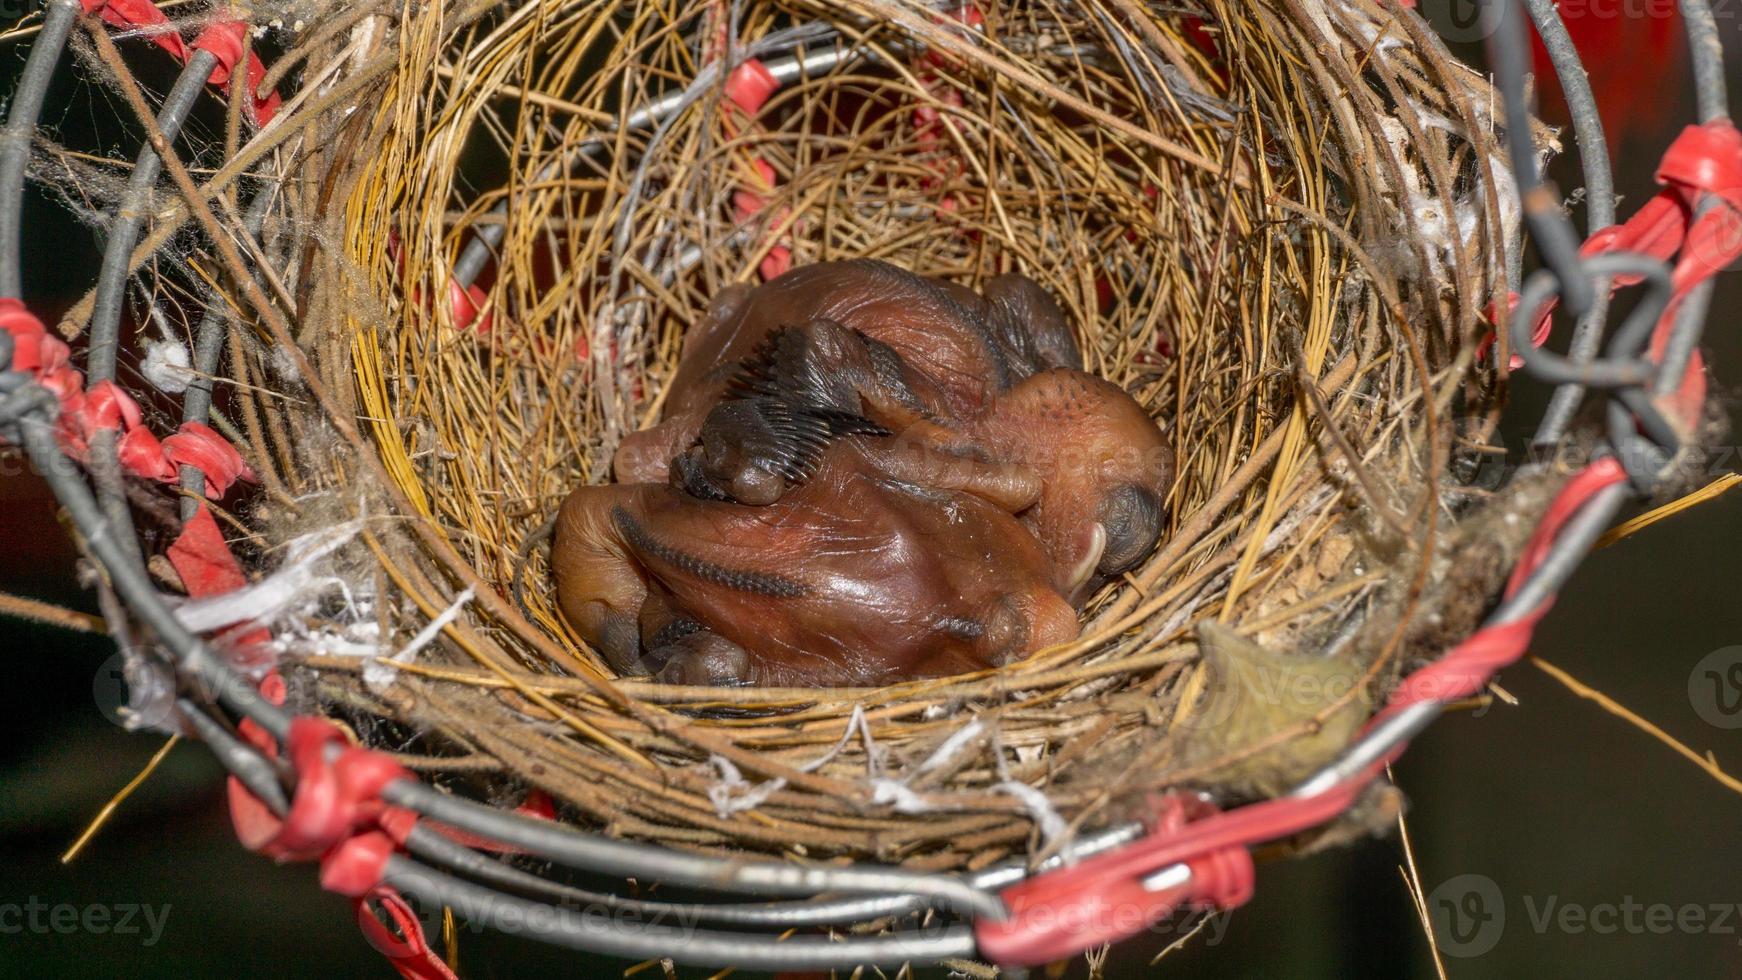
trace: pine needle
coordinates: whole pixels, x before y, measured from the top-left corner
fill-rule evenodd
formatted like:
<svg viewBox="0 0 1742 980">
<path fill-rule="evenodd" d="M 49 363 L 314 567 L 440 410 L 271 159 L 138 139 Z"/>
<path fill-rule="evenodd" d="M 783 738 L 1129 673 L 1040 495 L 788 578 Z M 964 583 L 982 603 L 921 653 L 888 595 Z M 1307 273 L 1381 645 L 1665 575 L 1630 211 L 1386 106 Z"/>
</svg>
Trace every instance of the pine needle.
<svg viewBox="0 0 1742 980">
<path fill-rule="evenodd" d="M 180 739 L 180 735 L 171 735 L 138 773 L 113 796 L 98 812 L 83 831 L 60 857 L 60 863 L 64 865 L 72 862 L 110 819 L 122 803 L 132 795 L 153 773 L 164 760 Z"/>
<path fill-rule="evenodd" d="M 93 633 L 106 633 L 106 626 L 100 617 L 38 600 L 6 593 L 0 591 L 0 615 L 9 616 L 80 632 Z"/>
<path fill-rule="evenodd" d="M 1710 754 L 1701 754 L 1605 694 L 1579 681 L 1562 669 L 1536 655 L 1530 655 L 1530 662 L 1580 697 L 1594 701 L 1600 707 L 1672 749 L 1697 766 L 1721 785 L 1734 792 L 1742 794 L 1742 780 L 1726 772 Z"/>
<path fill-rule="evenodd" d="M 1717 498 L 1726 493 L 1742 481 L 1742 475 L 1731 473 L 1722 475 L 1701 488 L 1663 505 L 1632 518 L 1606 531 L 1595 543 L 1595 548 L 1604 548 L 1630 536 L 1651 525 L 1690 508 Z"/>
<path fill-rule="evenodd" d="M 1422 886 L 1405 815 L 1400 809 L 1397 820 L 1406 865 L 1398 867 L 1422 926 L 1439 980 L 1447 980 L 1447 974 L 1434 931 L 1425 892 Z M 1395 782 L 1391 774 L 1391 767 L 1386 765 L 1387 778 Z"/>
</svg>

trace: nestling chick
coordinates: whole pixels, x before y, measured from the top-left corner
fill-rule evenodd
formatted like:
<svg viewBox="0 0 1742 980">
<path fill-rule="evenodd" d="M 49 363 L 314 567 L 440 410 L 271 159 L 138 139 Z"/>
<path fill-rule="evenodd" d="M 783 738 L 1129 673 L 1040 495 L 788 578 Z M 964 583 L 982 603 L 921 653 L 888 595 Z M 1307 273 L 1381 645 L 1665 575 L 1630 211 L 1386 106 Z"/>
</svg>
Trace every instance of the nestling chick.
<svg viewBox="0 0 1742 980">
<path fill-rule="evenodd" d="M 705 499 L 665 483 L 580 487 L 562 506 L 552 553 L 559 602 L 567 620 L 623 674 L 649 673 L 673 683 L 796 686 L 874 685 L 913 678 L 951 675 L 1003 664 L 1078 634 L 1077 614 L 1054 585 L 1052 565 L 1038 544 L 1002 506 L 972 493 L 893 479 L 876 462 L 892 455 L 869 439 L 847 438 L 829 444 L 809 478 L 766 507 Z M 1005 503 L 1032 496 L 1034 488 L 1014 480 Z M 978 473 L 998 478 L 996 467 Z"/>
<path fill-rule="evenodd" d="M 552 561 L 564 617 L 621 672 L 688 684 L 859 685 L 959 673 L 1004 664 L 1077 635 L 1076 608 L 1099 583 L 1142 560 L 1160 538 L 1173 458 L 1155 423 L 1119 387 L 1084 372 L 1070 325 L 1046 291 L 1021 275 L 993 278 L 981 294 L 872 261 L 803 267 L 759 287 L 725 289 L 687 337 L 661 424 L 625 440 L 614 461 L 617 485 L 575 490 L 558 515 Z"/>
<path fill-rule="evenodd" d="M 989 281 L 982 296 L 964 287 L 918 276 L 882 262 L 862 260 L 801 267 L 757 288 L 734 287 L 722 293 L 687 339 L 663 423 L 626 439 L 615 460 L 616 477 L 623 482 L 663 481 L 681 456 L 686 486 L 746 504 L 769 504 L 802 480 L 815 443 L 846 433 L 884 431 L 905 447 L 905 460 L 936 454 L 939 468 L 973 462 L 1024 469 L 1040 489 L 1018 517 L 1045 549 L 1069 598 L 1083 602 L 1101 582 L 1135 565 L 1154 548 L 1163 530 L 1165 500 L 1173 478 L 1173 454 L 1157 426 L 1121 388 L 1081 370 L 1081 358 L 1065 315 L 1046 292 L 1027 278 L 1009 274 Z M 758 408 L 776 402 L 807 409 L 811 428 L 800 432 Z"/>
</svg>

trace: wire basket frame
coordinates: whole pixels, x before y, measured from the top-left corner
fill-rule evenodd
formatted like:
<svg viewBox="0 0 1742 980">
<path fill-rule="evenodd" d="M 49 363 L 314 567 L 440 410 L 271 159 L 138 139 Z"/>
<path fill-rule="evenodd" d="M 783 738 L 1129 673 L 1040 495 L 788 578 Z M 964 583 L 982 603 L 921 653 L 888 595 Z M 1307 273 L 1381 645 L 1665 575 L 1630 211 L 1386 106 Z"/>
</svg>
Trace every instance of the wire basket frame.
<svg viewBox="0 0 1742 980">
<path fill-rule="evenodd" d="M 1615 201 L 1601 125 L 1583 69 L 1550 0 L 1525 2 L 1565 90 L 1585 177 L 1592 238 L 1584 242 L 1543 186 L 1527 127 L 1509 127 L 1507 138 L 1524 219 L 1542 266 L 1518 283 L 1518 301 L 1502 318 L 1527 371 L 1558 387 L 1535 436 L 1539 445 L 1557 444 L 1587 393 L 1608 397 L 1608 447 L 1560 492 L 1498 605 L 1477 633 L 1411 678 L 1339 759 L 1282 796 L 1175 826 L 1120 825 L 1079 839 L 1070 856 L 1032 867 L 1013 861 L 963 874 L 926 873 L 876 865 L 808 865 L 701 855 L 597 835 L 450 796 L 345 744 L 331 729 L 292 715 L 233 669 L 162 600 L 136 543 L 122 471 L 131 446 L 125 424 L 94 428 L 82 469 L 72 464 L 58 426 L 70 403 L 63 361 L 20 303 L 0 309 L 0 438 L 22 447 L 65 509 L 84 546 L 133 616 L 155 632 L 182 683 L 176 711 L 274 821 L 293 824 L 317 783 L 337 778 L 365 783 L 367 812 L 347 813 L 345 833 L 306 842 L 323 860 L 323 880 L 382 911 L 398 930 L 378 936 L 406 973 L 429 957 L 398 893 L 563 946 L 624 957 L 759 969 L 832 969 L 982 958 L 1010 966 L 1043 964 L 1137 931 L 1096 919 L 1113 902 L 1134 902 L 1150 921 L 1178 907 L 1238 905 L 1252 889 L 1250 846 L 1307 830 L 1341 814 L 1448 704 L 1481 689 L 1491 674 L 1522 655 L 1536 620 L 1623 503 L 1662 481 L 1684 447 L 1685 409 L 1718 262 L 1697 253 L 1696 222 L 1738 207 L 1722 186 L 1692 186 L 1693 216 L 1680 257 L 1621 238 L 1628 250 L 1591 248 L 1596 231 L 1615 225 Z M 135 87 L 126 93 L 149 130 L 109 231 L 92 314 L 85 396 L 114 381 L 123 292 L 142 236 L 144 198 L 164 172 L 190 200 L 199 190 L 170 148 L 212 78 L 242 78 L 253 93 L 263 78 L 236 31 L 216 22 L 190 49 L 144 31 L 186 61 L 177 82 L 153 113 Z M 50 79 L 82 13 L 135 31 L 152 26 L 143 1 L 50 0 L 14 98 L 0 150 L 0 303 L 20 298 L 19 246 L 25 165 Z M 419 818 L 570 868 L 693 887 L 752 901 L 662 902 L 587 892 L 497 861 Z M 1701 127 L 1707 137 L 1728 127 L 1728 107 L 1715 21 L 1706 0 L 1683 0 Z M 184 442 L 163 449 L 164 476 L 190 492 L 182 514 L 226 468 L 196 437 L 212 409 L 210 381 L 190 386 L 183 400 Z M 1490 49 L 1507 119 L 1527 119 L 1525 10 L 1514 0 L 1488 0 L 1495 13 Z M 776 936 L 800 927 L 839 927 L 930 911 L 919 924 L 878 936 Z M 481 273 L 506 224 L 485 223 L 454 269 L 461 290 Z M 1576 322 L 1565 356 L 1539 349 L 1532 331 L 1557 301 Z M 215 303 L 195 331 L 194 370 L 212 375 L 225 338 Z M 1609 290 L 1621 281 L 1642 283 L 1644 297 L 1614 330 L 1606 330 Z M 832 50 L 772 61 L 776 77 L 826 68 Z M 1694 156 L 1742 153 L 1742 144 L 1685 136 L 1675 149 Z M 201 231 L 239 268 L 245 258 L 207 210 Z M 257 235 L 271 199 L 267 189 L 242 206 L 242 226 Z M 264 754 L 245 734 L 248 725 L 289 750 L 284 760 Z M 633 919 L 566 914 L 578 904 L 633 912 Z M 100 52 L 113 44 L 100 28 L 91 34 Z M 282 322 L 273 331 L 298 356 Z M 256 116 L 277 106 L 255 96 Z M 263 292 L 262 285 L 244 276 L 243 291 Z M 648 107 L 650 124 L 672 107 Z"/>
</svg>

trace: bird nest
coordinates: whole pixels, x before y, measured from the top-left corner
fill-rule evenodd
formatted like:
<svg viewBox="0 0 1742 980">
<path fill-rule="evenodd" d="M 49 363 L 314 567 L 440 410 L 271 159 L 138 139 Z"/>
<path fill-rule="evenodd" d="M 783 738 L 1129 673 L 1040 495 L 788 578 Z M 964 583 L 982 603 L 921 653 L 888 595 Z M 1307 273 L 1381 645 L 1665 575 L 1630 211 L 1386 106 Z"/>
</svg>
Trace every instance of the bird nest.
<svg viewBox="0 0 1742 980">
<path fill-rule="evenodd" d="M 272 196 L 260 238 L 261 282 L 288 317 L 273 330 L 217 275 L 239 316 L 226 400 L 264 491 L 237 515 L 244 554 L 266 578 L 296 574 L 302 592 L 271 621 L 293 704 L 330 715 L 450 788 L 509 804 L 534 786 L 558 800 L 563 818 L 613 834 L 684 846 L 874 859 L 956 869 L 1050 850 L 1169 788 L 1245 798 L 1279 793 L 1338 753 L 1402 667 L 1472 630 L 1543 501 L 1542 488 L 1490 495 L 1470 485 L 1505 374 L 1485 312 L 1503 289 L 1517 221 L 1487 83 L 1454 59 L 1411 11 L 1372 0 L 1245 0 L 1190 9 L 1105 0 L 942 7 L 904 0 L 493 4 L 447 1 L 405 6 L 330 4 L 288 35 L 282 116 L 213 180 L 258 179 Z M 616 676 L 559 616 L 538 531 L 575 486 L 606 481 L 620 439 L 657 421 L 684 333 L 720 290 L 797 264 L 866 256 L 971 286 L 1015 270 L 1047 287 L 1074 321 L 1089 369 L 1125 387 L 1163 426 L 1179 464 L 1159 550 L 1087 605 L 1081 638 L 996 670 L 869 689 L 687 688 Z"/>
</svg>

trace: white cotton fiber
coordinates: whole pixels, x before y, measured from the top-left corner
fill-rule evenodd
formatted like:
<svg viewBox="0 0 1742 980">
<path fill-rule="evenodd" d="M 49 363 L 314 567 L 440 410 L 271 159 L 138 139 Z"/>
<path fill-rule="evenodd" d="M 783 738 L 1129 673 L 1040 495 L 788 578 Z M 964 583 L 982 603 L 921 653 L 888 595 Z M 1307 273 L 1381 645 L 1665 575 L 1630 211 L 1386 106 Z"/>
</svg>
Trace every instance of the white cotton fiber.
<svg viewBox="0 0 1742 980">
<path fill-rule="evenodd" d="M 146 355 L 141 365 L 141 370 L 148 382 L 161 391 L 171 394 L 183 393 L 195 378 L 187 349 L 179 340 L 166 338 L 147 342 Z"/>
</svg>

